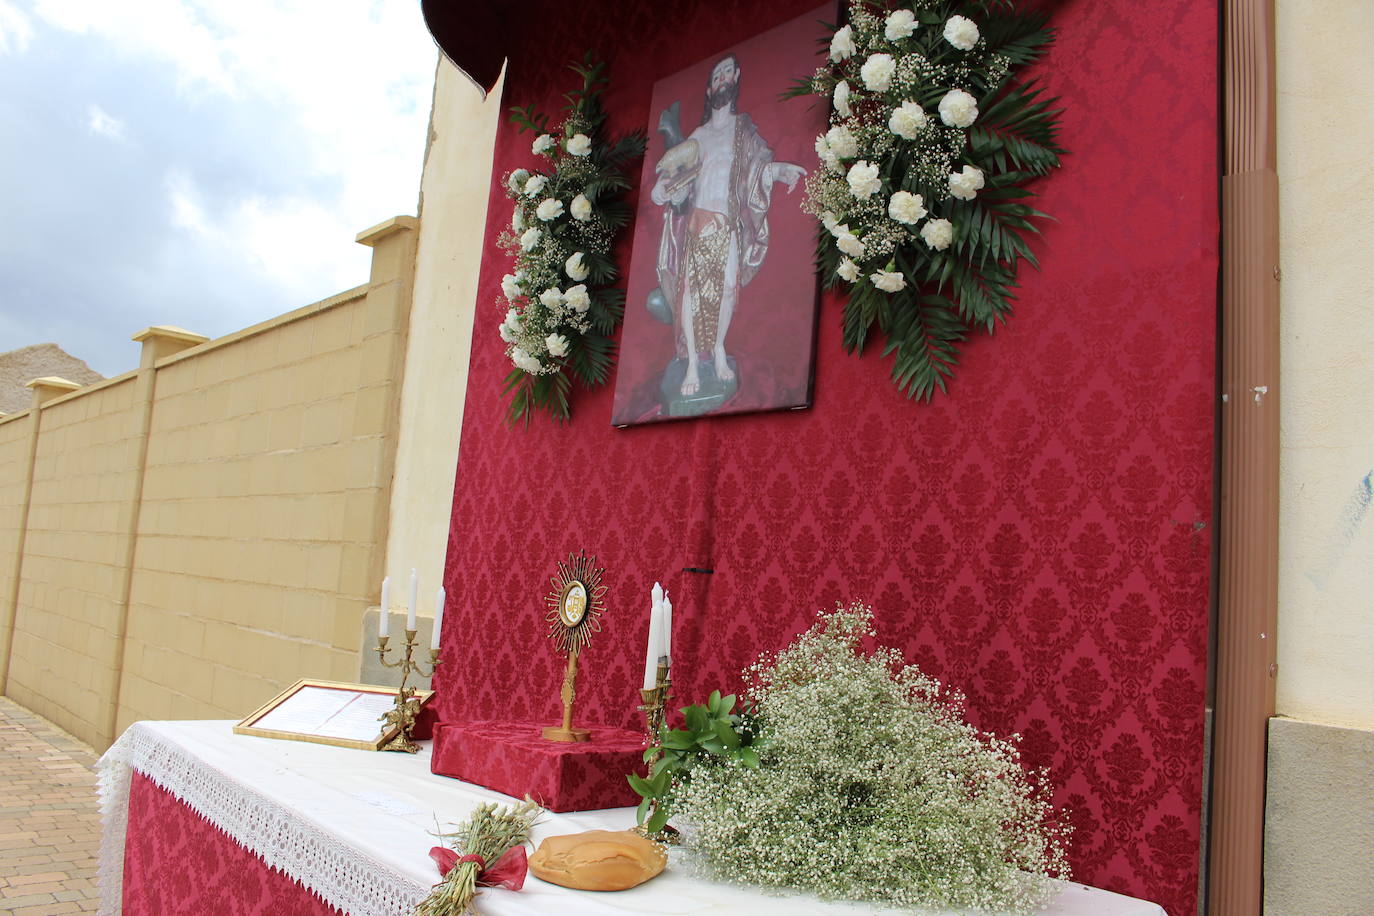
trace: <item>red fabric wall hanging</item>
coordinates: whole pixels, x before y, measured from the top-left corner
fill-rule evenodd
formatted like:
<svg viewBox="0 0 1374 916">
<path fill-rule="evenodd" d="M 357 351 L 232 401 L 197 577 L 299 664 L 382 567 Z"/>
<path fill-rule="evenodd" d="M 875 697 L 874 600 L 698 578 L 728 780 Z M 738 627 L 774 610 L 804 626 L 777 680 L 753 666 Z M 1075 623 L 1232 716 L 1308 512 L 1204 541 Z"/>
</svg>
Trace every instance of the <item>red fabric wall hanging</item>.
<svg viewBox="0 0 1374 916">
<path fill-rule="evenodd" d="M 736 684 L 738 670 L 806 627 L 817 609 L 858 596 L 874 604 L 881 638 L 968 697 L 970 716 L 983 729 L 1021 733 L 1028 763 L 1048 767 L 1058 803 L 1070 810 L 1074 876 L 1084 882 L 1161 902 L 1173 916 L 1194 912 L 1198 874 L 1210 554 L 1217 240 L 1217 13 L 1214 3 L 1073 0 L 1054 5 L 1059 36 L 1039 74 L 1064 105 L 1065 169 L 1038 184 L 1039 208 L 1054 216 L 1037 248 L 1043 271 L 1023 267 L 1016 313 L 1008 326 L 970 340 L 950 393 L 929 405 L 909 402 L 890 384 L 886 360 L 841 352 L 838 301 L 823 301 L 813 409 L 617 429 L 609 426 L 611 388 L 577 393 L 571 425 L 508 429 L 499 388 L 507 367 L 497 335 L 499 282 L 510 261 L 494 242 L 510 216 L 510 203 L 493 187 L 446 573 L 450 599 L 437 701 L 443 719 L 558 719 L 562 664 L 544 635 L 542 599 L 556 559 L 583 548 L 605 566 L 609 593 L 603 631 L 584 655 L 578 686 L 579 721 L 635 728 L 650 584 L 661 579 L 675 602 L 674 679 L 680 704 Z M 555 109 L 572 76 L 563 66 L 589 48 L 608 61 L 613 131 L 643 125 L 654 80 L 815 6 L 813 0 L 690 0 L 667 8 L 643 3 L 530 4 L 510 60 L 503 104 Z M 496 143 L 496 175 L 530 163 L 529 136 L 503 124 Z"/>
</svg>

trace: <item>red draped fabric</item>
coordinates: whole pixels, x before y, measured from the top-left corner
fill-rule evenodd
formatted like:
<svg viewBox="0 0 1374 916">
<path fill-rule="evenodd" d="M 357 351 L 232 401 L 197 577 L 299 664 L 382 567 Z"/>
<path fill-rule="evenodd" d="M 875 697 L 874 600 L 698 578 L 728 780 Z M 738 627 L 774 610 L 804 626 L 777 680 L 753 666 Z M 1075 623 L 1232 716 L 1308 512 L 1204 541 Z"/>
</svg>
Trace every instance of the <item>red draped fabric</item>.
<svg viewBox="0 0 1374 916">
<path fill-rule="evenodd" d="M 610 589 L 603 630 L 582 657 L 577 700 L 580 722 L 635 728 L 650 585 L 660 579 L 675 598 L 674 687 L 681 703 L 737 686 L 740 669 L 806 627 L 817 609 L 859 597 L 874 604 L 881 639 L 965 694 L 974 723 L 999 733 L 1020 732 L 1027 762 L 1044 768 L 1071 823 L 1074 877 L 1094 885 L 1161 902 L 1173 916 L 1194 912 L 1198 872 L 1212 509 L 1214 360 L 1218 257 L 1217 8 L 1190 0 L 1070 0 L 1053 5 L 1059 39 L 1038 73 L 1065 108 L 1062 144 L 1071 151 L 1061 171 L 1038 184 L 1040 208 L 1056 217 L 1035 245 L 1043 270 L 1023 268 L 1016 312 L 1008 326 L 970 340 L 949 394 L 929 404 L 908 402 L 889 381 L 890 361 L 841 351 L 839 299 L 823 300 L 813 409 L 616 429 L 610 427 L 611 388 L 576 394 L 571 424 L 506 428 L 500 384 L 508 368 L 497 333 L 499 281 L 511 261 L 494 241 L 510 218 L 510 202 L 493 186 L 446 572 L 450 598 L 437 702 L 443 719 L 558 720 L 562 665 L 545 636 L 543 597 L 556 561 L 583 548 L 605 566 Z M 813 0 L 687 0 L 672 4 L 592 2 L 533 6 L 515 28 L 503 103 L 554 110 L 574 77 L 563 67 L 589 49 L 608 61 L 612 86 L 605 100 L 616 131 L 646 126 L 653 82 L 815 6 Z M 495 146 L 496 175 L 531 163 L 530 136 L 503 124 Z"/>
<path fill-rule="evenodd" d="M 284 873 L 275 870 L 145 776 L 135 771 L 131 780 L 123 885 L 123 916 L 277 916 L 338 916 L 340 911 L 328 905 Z"/>
</svg>

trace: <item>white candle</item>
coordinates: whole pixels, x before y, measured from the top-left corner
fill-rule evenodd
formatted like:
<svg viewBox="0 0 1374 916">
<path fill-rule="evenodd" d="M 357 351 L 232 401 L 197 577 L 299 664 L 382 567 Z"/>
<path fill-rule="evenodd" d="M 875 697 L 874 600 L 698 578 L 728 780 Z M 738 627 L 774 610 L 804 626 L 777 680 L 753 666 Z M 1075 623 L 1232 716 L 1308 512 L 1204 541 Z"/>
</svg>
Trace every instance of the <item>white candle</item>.
<svg viewBox="0 0 1374 916">
<path fill-rule="evenodd" d="M 406 628 L 410 631 L 416 630 L 416 616 L 418 577 L 417 569 L 412 568 L 410 576 L 409 589 L 409 599 Z"/>
<path fill-rule="evenodd" d="M 658 652 L 661 640 L 661 620 L 660 601 L 662 597 L 662 590 L 660 584 L 656 583 L 651 593 L 651 608 L 644 674 L 644 689 L 651 689 L 655 687 L 657 682 L 657 666 Z"/>
<path fill-rule="evenodd" d="M 437 651 L 440 646 L 440 637 L 443 618 L 446 594 L 445 590 L 442 586 L 437 589 L 435 615 L 434 624 L 430 648 Z"/>
<path fill-rule="evenodd" d="M 389 637 L 389 600 L 390 578 L 385 576 L 381 589 L 379 624 L 379 629 L 378 633 L 379 637 Z"/>
<path fill-rule="evenodd" d="M 665 591 L 661 607 L 661 655 L 669 659 L 671 665 L 672 606 L 670 599 Z"/>
</svg>

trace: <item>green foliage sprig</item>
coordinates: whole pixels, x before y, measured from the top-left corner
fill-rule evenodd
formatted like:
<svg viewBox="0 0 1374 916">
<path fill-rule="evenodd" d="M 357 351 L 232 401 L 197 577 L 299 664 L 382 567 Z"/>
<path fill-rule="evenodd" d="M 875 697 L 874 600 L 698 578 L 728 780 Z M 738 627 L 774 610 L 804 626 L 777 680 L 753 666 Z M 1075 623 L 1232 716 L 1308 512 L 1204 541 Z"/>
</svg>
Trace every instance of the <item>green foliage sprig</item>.
<svg viewBox="0 0 1374 916">
<path fill-rule="evenodd" d="M 637 130 L 612 139 L 606 135 L 601 96 L 608 84 L 604 65 L 589 57 L 571 67 L 581 79 L 581 86 L 566 94 L 566 118 L 550 128 L 548 116 L 529 106 L 512 108 L 511 119 L 521 130 L 537 133 L 531 150 L 550 161 L 546 170 L 516 169 L 503 177 L 507 195 L 515 202 L 511 229 L 500 236 L 499 243 L 515 255 L 515 270 L 503 278 L 501 305 L 506 314 L 499 330 L 514 368 L 506 377 L 503 390 L 511 395 L 508 421 L 528 421 L 533 410 L 546 410 L 559 422 L 570 418 L 570 390 L 574 379 L 589 388 L 606 383 L 615 353 L 612 338 L 623 316 L 624 292 L 614 286 L 620 275 L 611 247 L 632 216 L 623 196 L 632 186 L 627 169 L 645 150 L 645 133 Z"/>
<path fill-rule="evenodd" d="M 665 725 L 660 731 L 658 744 L 645 750 L 644 759 L 655 761 L 647 778 L 632 774 L 627 776 L 629 783 L 643 799 L 637 810 L 637 821 L 649 834 L 658 834 L 671 816 L 673 789 L 689 780 L 693 769 L 705 765 L 722 765 L 733 762 L 748 768 L 756 768 L 759 764 L 754 717 L 735 711 L 736 699 L 734 695 L 722 696 L 719 691 L 713 691 L 704 705 L 682 707 L 686 729 L 670 729 Z"/>
<path fill-rule="evenodd" d="M 1018 81 L 1015 71 L 1038 60 L 1054 37 L 1042 10 L 1017 11 L 1012 0 L 849 0 L 849 23 L 834 30 L 828 63 L 796 86 L 789 95 L 818 94 L 834 102 L 830 129 L 816 141 L 823 167 L 808 178 L 806 209 L 823 221 L 816 257 L 825 285 L 849 290 L 843 317 L 843 340 L 847 351 L 861 354 L 875 330 L 884 337 L 882 356 L 893 355 L 892 379 L 909 397 L 929 400 L 937 388 L 944 392 L 958 362 L 959 347 L 973 328 L 990 332 L 1010 315 L 1020 260 L 1039 266 L 1026 238 L 1046 215 L 1030 206 L 1027 184 L 1060 165 L 1059 111 L 1032 81 Z"/>
</svg>

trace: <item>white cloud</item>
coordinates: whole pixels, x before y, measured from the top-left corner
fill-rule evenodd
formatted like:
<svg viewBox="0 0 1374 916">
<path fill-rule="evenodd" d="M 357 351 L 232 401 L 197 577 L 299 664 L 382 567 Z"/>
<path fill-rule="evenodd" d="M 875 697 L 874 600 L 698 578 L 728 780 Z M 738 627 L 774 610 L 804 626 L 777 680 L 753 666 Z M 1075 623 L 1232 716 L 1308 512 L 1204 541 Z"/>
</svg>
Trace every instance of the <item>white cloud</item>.
<svg viewBox="0 0 1374 916">
<path fill-rule="evenodd" d="M 91 104 L 88 108 L 88 115 L 87 126 L 91 133 L 120 142 L 127 142 L 127 126 L 123 121 L 110 115 L 97 105 Z"/>
<path fill-rule="evenodd" d="M 26 50 L 33 34 L 31 23 L 23 12 L 5 0 L 0 0 L 0 54 L 15 52 L 21 53 Z"/>
</svg>

